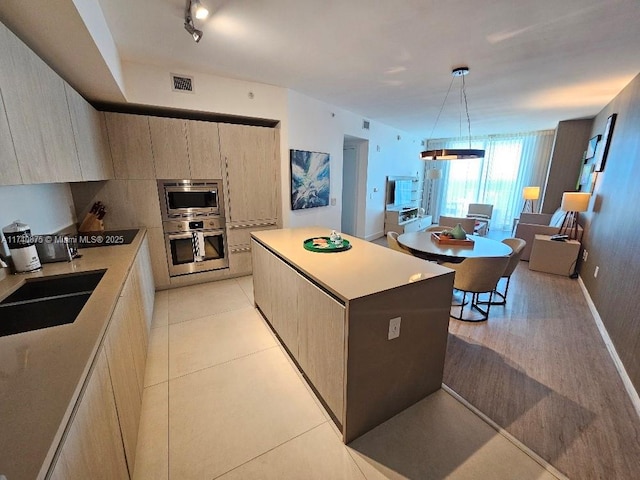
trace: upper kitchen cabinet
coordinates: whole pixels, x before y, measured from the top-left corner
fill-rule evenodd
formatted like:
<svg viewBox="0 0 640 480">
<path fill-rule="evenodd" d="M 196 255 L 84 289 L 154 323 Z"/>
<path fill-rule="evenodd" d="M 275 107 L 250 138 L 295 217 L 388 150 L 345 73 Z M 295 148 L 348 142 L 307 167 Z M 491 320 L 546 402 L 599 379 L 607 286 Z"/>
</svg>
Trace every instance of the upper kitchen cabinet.
<svg viewBox="0 0 640 480">
<path fill-rule="evenodd" d="M 22 180 L 15 151 L 11 137 L 1 92 L 0 93 L 0 185 L 10 185 L 21 184 Z"/>
<path fill-rule="evenodd" d="M 82 180 L 86 181 L 105 180 L 114 178 L 114 174 L 105 121 L 104 114 L 96 110 L 81 96 L 65 82 L 65 89 L 70 112 L 75 141 L 80 165 Z"/>
<path fill-rule="evenodd" d="M 115 179 L 154 179 L 155 175 L 152 148 L 149 125 L 149 117 L 141 115 L 124 114 L 107 112 L 105 115 L 109 140 L 113 162 Z"/>
<path fill-rule="evenodd" d="M 155 117 L 148 117 L 153 157 L 155 166 L 155 178 L 162 179 L 187 179 L 191 177 L 187 144 L 186 125 L 186 121 L 182 119 Z"/>
<path fill-rule="evenodd" d="M 191 173 L 191 179 L 218 179 L 222 178 L 218 124 L 213 122 L 190 120 L 186 122 L 188 147 Z"/>
<path fill-rule="evenodd" d="M 229 222 L 251 224 L 272 222 L 276 224 L 278 217 L 280 184 L 279 173 L 278 129 L 219 123 L 220 149 L 227 175 L 226 196 Z"/>
<path fill-rule="evenodd" d="M 0 22 L 0 89 L 23 183 L 41 183 L 75 181 L 82 180 L 80 167 L 75 145 L 70 115 L 65 94 L 64 81 Z"/>
</svg>

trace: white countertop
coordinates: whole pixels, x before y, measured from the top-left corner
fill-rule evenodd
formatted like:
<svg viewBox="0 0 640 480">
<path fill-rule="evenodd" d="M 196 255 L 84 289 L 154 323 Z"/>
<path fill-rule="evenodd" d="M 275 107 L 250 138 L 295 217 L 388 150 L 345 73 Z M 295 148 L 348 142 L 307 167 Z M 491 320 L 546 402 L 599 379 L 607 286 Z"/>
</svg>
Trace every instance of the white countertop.
<svg viewBox="0 0 640 480">
<path fill-rule="evenodd" d="M 352 248 L 346 251 L 329 253 L 318 253 L 305 250 L 303 246 L 304 240 L 315 237 L 330 235 L 331 229 L 324 227 L 307 227 L 292 229 L 283 229 L 253 232 L 252 237 L 296 267 L 336 296 L 346 302 L 351 300 L 380 292 L 418 281 L 425 281 L 433 277 L 453 272 L 448 268 L 348 235 L 342 236 L 351 243 Z"/>
<path fill-rule="evenodd" d="M 108 269 L 75 321 L 69 324 L 0 337 L 0 475 L 5 475 L 9 480 L 36 479 L 44 460 L 50 461 L 51 447 L 57 444 L 97 351 L 129 271 L 146 232 L 141 229 L 131 244 L 97 248 L 81 249 L 82 258 L 67 262 L 45 264 L 40 272 L 16 275 L 0 274 L 0 299 L 4 298 L 30 278 L 102 269 Z"/>
</svg>

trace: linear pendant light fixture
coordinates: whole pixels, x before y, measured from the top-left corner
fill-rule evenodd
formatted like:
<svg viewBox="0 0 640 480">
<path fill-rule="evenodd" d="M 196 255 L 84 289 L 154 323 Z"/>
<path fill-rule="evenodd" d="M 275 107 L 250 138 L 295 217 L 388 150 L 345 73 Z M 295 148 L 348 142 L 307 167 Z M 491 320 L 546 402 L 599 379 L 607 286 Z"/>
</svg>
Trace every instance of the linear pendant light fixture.
<svg viewBox="0 0 640 480">
<path fill-rule="evenodd" d="M 471 149 L 471 131 L 464 77 L 469 73 L 469 68 L 465 66 L 453 69 L 452 74 L 452 79 L 444 100 L 436 119 L 434 126 L 432 130 L 432 134 L 435 129 L 454 81 L 456 77 L 461 77 L 460 96 L 464 101 L 468 129 L 469 149 L 442 149 L 428 150 L 421 152 L 421 159 L 426 160 L 444 160 L 467 159 L 472 159 L 483 158 L 485 154 L 485 150 L 475 149 Z"/>
</svg>

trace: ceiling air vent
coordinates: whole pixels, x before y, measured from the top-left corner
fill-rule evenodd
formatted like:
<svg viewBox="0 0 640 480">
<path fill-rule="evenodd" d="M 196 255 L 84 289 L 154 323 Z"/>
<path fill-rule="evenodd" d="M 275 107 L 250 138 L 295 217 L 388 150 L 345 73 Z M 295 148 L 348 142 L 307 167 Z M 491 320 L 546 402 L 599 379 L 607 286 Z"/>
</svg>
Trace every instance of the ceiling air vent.
<svg viewBox="0 0 640 480">
<path fill-rule="evenodd" d="M 363 124 L 362 128 L 366 130 L 369 130 L 370 128 L 370 122 L 366 120 L 363 120 Z"/>
<path fill-rule="evenodd" d="M 193 93 L 193 77 L 183 75 L 171 74 L 172 87 L 172 91 L 191 93 Z"/>
</svg>

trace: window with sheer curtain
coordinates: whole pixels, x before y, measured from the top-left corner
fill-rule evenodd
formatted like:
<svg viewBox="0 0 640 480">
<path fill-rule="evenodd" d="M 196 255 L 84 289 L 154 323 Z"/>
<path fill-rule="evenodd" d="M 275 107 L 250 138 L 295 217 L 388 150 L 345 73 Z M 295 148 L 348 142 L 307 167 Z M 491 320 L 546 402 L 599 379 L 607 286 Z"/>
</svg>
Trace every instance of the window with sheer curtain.
<svg viewBox="0 0 640 480">
<path fill-rule="evenodd" d="M 492 229 L 511 230 L 514 218 L 518 217 L 523 205 L 522 190 L 525 186 L 543 186 L 546 177 L 555 130 L 546 130 L 527 133 L 478 137 L 471 137 L 471 148 L 485 150 L 485 158 L 481 159 L 438 161 L 425 161 L 425 174 L 424 179 L 428 178 L 426 170 L 435 168 L 442 169 L 442 178 L 433 180 L 426 180 L 424 204 L 426 210 L 433 215 L 435 222 L 440 215 L 465 217 L 470 202 L 494 205 L 491 223 Z M 429 140 L 428 149 L 453 148 L 469 148 L 469 138 L 453 139 Z"/>
</svg>

